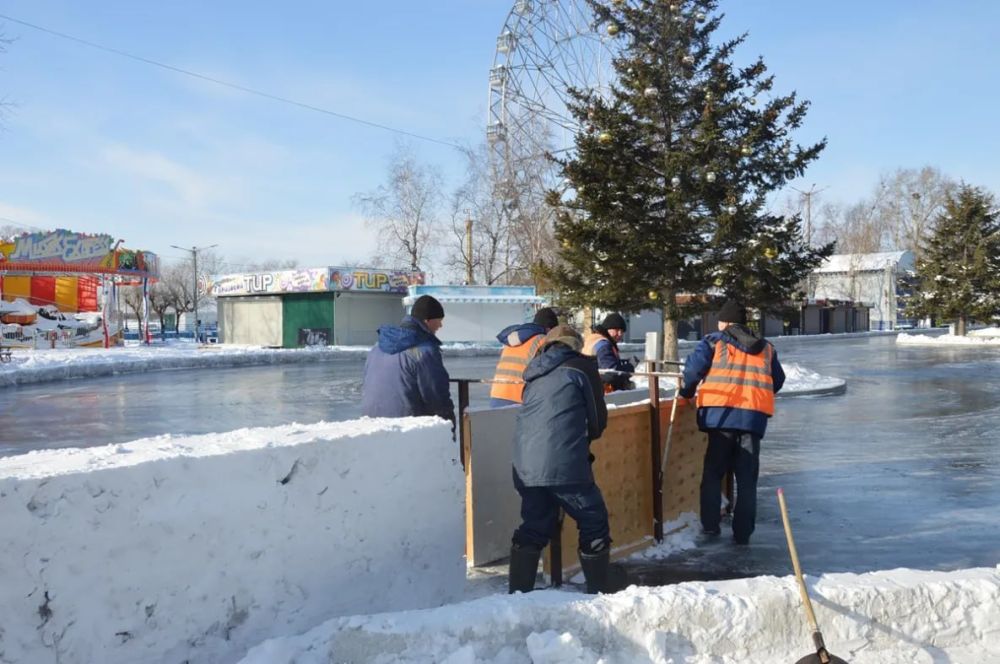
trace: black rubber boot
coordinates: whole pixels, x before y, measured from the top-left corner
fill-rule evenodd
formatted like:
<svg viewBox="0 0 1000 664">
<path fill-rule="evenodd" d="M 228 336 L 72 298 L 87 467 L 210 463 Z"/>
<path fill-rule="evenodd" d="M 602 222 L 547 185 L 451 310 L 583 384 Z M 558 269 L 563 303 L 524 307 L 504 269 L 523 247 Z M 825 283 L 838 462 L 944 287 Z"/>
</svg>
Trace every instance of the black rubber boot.
<svg viewBox="0 0 1000 664">
<path fill-rule="evenodd" d="M 517 591 L 528 592 L 534 590 L 538 564 L 541 554 L 541 549 L 525 545 L 515 544 L 511 546 L 509 569 L 509 594 Z"/>
<path fill-rule="evenodd" d="M 604 593 L 614 593 L 624 589 L 628 586 L 627 573 L 622 565 L 609 563 L 610 553 L 607 549 L 601 552 L 590 554 L 580 551 L 579 556 L 587 587 L 587 593 L 591 594 Z"/>
</svg>

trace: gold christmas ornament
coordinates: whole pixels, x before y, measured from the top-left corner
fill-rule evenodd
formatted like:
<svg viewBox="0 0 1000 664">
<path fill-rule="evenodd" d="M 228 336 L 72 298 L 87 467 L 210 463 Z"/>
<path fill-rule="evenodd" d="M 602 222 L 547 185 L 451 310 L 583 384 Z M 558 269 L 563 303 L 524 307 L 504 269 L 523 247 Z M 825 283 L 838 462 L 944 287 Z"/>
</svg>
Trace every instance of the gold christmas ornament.
<svg viewBox="0 0 1000 664">
<path fill-rule="evenodd" d="M 714 183 L 716 181 L 717 177 L 716 173 L 712 171 L 709 171 L 706 175 L 706 181 L 710 183 Z"/>
<path fill-rule="evenodd" d="M 619 34 L 620 29 L 617 25 L 612 23 L 607 26 L 606 31 L 608 35 L 613 37 Z"/>
<path fill-rule="evenodd" d="M 599 143 L 603 144 L 607 144 L 611 143 L 613 139 L 612 135 L 608 132 L 602 132 L 598 137 Z"/>
<path fill-rule="evenodd" d="M 741 148 L 741 154 L 745 156 L 750 156 L 752 153 L 752 148 L 748 145 L 743 145 Z"/>
<path fill-rule="evenodd" d="M 569 249 L 573 246 L 569 239 L 565 239 L 562 241 L 562 245 L 564 249 Z"/>
<path fill-rule="evenodd" d="M 702 23 L 706 21 L 707 17 L 705 13 L 700 12 L 696 14 L 696 20 L 700 23 Z"/>
<path fill-rule="evenodd" d="M 659 296 L 657 292 L 652 290 L 648 292 L 648 296 L 650 300 L 657 300 Z"/>
<path fill-rule="evenodd" d="M 752 107 L 753 106 L 757 105 L 758 101 L 756 97 L 752 97 L 749 99 L 749 103 Z"/>
<path fill-rule="evenodd" d="M 777 257 L 778 253 L 776 249 L 772 247 L 766 247 L 764 254 L 767 259 L 772 260 Z"/>
</svg>

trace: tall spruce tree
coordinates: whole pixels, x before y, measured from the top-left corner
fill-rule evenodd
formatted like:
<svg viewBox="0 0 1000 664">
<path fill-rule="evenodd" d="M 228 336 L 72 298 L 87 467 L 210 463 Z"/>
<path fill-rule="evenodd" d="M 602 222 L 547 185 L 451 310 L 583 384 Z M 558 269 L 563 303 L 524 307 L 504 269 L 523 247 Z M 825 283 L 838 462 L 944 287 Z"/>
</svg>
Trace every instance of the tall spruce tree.
<svg viewBox="0 0 1000 664">
<path fill-rule="evenodd" d="M 832 251 L 832 245 L 815 250 L 803 243 L 798 220 L 781 220 L 764 212 L 765 196 L 801 174 L 823 149 L 825 141 L 805 147 L 793 143 L 791 133 L 802 124 L 808 104 L 790 95 L 772 94 L 773 81 L 761 59 L 742 69 L 732 63 L 733 54 L 746 35 L 714 45 L 712 38 L 721 23 L 715 0 L 611 0 L 606 3 L 588 0 L 598 19 L 598 27 L 623 43 L 613 64 L 618 77 L 607 96 L 588 90 L 572 90 L 570 109 L 585 128 L 577 137 L 575 155 L 561 162 L 565 191 L 551 191 L 549 201 L 558 209 L 555 225 L 561 260 L 546 271 L 568 303 L 633 311 L 663 306 L 665 357 L 676 358 L 677 293 L 707 294 L 713 287 L 727 295 L 743 298 L 747 305 L 769 307 L 787 298 L 812 267 Z"/>
<path fill-rule="evenodd" d="M 918 289 L 912 303 L 913 312 L 921 316 L 932 316 L 955 321 L 957 335 L 965 336 L 970 319 L 987 321 L 1000 317 L 1000 215 L 995 198 L 982 189 L 963 184 L 954 194 L 949 194 L 942 213 L 935 220 L 932 236 L 926 241 L 917 264 Z"/>
</svg>

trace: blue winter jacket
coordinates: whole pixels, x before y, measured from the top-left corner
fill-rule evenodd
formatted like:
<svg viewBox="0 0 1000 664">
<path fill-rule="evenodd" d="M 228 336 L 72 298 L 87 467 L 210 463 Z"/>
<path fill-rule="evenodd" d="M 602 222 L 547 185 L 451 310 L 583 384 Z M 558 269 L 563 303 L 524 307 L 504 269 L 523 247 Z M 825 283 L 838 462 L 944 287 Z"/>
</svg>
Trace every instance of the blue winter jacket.
<svg viewBox="0 0 1000 664">
<path fill-rule="evenodd" d="M 543 327 L 534 323 L 523 323 L 509 326 L 503 329 L 496 337 L 501 344 L 507 346 L 515 346 L 522 345 L 533 337 L 540 334 L 545 335 L 548 331 Z M 515 337 L 511 336 L 516 333 Z"/>
<path fill-rule="evenodd" d="M 526 384 L 523 403 L 517 415 L 513 462 L 515 470 L 525 486 L 553 486 L 594 482 L 589 457 L 589 444 L 601 436 L 607 424 L 607 414 L 602 384 L 593 359 L 585 356 L 560 343 L 553 343 L 532 360 L 524 374 Z"/>
<path fill-rule="evenodd" d="M 548 331 L 543 327 L 533 323 L 523 323 L 509 326 L 503 329 L 496 337 L 499 342 L 504 346 L 513 347 L 523 345 L 538 335 L 545 335 Z M 520 402 L 497 398 L 491 398 L 491 407 L 501 407 L 515 405 L 520 405 Z"/>
<path fill-rule="evenodd" d="M 434 415 L 455 422 L 454 408 L 449 389 L 449 376 L 444 366 L 440 348 L 441 342 L 429 331 L 424 322 L 407 315 L 399 326 L 383 326 L 378 329 L 378 343 L 369 351 L 365 365 L 362 395 L 362 414 L 373 417 L 400 417 Z"/>
<path fill-rule="evenodd" d="M 686 358 L 681 396 L 687 398 L 693 397 L 698 385 L 708 373 L 712 365 L 716 343 L 721 339 L 744 352 L 754 355 L 761 353 L 770 343 L 764 339 L 756 337 L 753 332 L 741 325 L 732 325 L 723 331 L 712 333 L 704 337 L 693 352 Z M 766 430 L 768 417 L 765 413 L 744 409 L 728 407 L 702 407 L 696 412 L 700 430 L 719 429 L 744 431 L 763 436 Z M 785 375 L 778 358 L 776 351 L 772 351 L 771 374 L 774 392 L 779 392 L 785 380 Z"/>
</svg>

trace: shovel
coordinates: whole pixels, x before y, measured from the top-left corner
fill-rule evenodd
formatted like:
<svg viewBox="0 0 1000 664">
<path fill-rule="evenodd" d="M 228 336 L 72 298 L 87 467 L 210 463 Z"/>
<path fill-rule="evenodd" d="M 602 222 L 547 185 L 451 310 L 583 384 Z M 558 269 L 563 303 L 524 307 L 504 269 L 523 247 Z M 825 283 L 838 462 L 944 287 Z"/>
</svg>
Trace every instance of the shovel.
<svg viewBox="0 0 1000 664">
<path fill-rule="evenodd" d="M 844 660 L 831 654 L 827 650 L 814 613 L 801 570 L 789 520 L 783 489 L 778 488 L 777 493 L 786 537 L 800 593 L 806 612 L 816 651 L 798 660 L 795 664 L 849 664 Z"/>
</svg>

